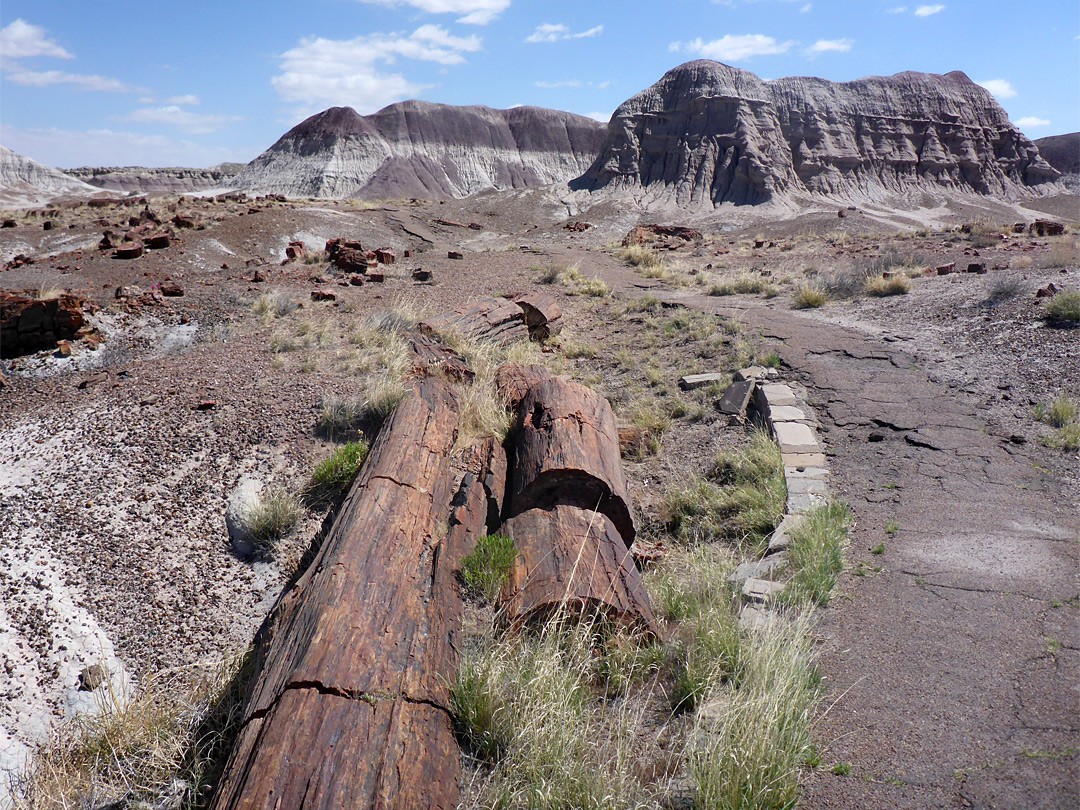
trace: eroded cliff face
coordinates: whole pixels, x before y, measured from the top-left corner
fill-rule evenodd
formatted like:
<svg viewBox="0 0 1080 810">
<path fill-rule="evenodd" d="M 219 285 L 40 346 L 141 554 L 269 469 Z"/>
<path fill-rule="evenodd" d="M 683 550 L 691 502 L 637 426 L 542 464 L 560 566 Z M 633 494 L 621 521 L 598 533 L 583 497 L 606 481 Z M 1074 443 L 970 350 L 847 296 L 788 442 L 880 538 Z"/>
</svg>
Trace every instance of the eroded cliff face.
<svg viewBox="0 0 1080 810">
<path fill-rule="evenodd" d="M 86 196 L 94 194 L 98 189 L 47 166 L 0 146 L 0 202 L 11 207 L 19 207 L 40 204 L 56 197 L 67 196 Z"/>
<path fill-rule="evenodd" d="M 289 196 L 395 198 L 417 197 L 437 199 L 457 198 L 488 189 L 512 189 L 564 182 L 581 174 L 593 161 L 605 136 L 604 124 L 568 113 L 525 106 L 504 111 L 481 107 L 462 107 L 414 101 L 391 105 L 370 116 L 361 116 L 350 108 L 332 108 L 302 122 L 251 163 L 234 180 L 236 187 L 255 193 L 281 193 Z"/>
<path fill-rule="evenodd" d="M 946 190 L 1008 196 L 1059 177 L 988 92 L 957 71 L 943 76 L 910 72 L 843 83 L 799 77 L 763 82 L 751 73 L 700 59 L 671 70 L 659 82 L 621 105 L 613 115 L 603 151 L 586 174 L 571 184 L 575 188 L 639 188 L 646 197 L 673 199 L 676 203 L 759 203 L 789 192 L 820 193 L 858 200 L 914 191 Z"/>
<path fill-rule="evenodd" d="M 180 194 L 229 185 L 242 168 L 243 164 L 227 163 L 206 169 L 192 168 L 97 167 L 82 167 L 65 171 L 66 174 L 100 189 L 124 193 L 145 194 Z"/>
</svg>

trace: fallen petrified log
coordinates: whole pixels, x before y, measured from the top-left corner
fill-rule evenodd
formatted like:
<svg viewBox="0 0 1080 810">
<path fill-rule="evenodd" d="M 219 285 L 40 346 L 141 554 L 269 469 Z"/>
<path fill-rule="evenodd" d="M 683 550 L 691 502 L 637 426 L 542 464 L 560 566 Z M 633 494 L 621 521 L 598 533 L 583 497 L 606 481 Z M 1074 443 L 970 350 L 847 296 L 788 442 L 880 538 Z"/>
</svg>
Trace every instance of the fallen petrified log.
<svg viewBox="0 0 1080 810">
<path fill-rule="evenodd" d="M 244 723 L 215 796 L 214 808 L 453 808 L 457 803 L 461 756 L 451 727 L 447 686 L 454 679 L 461 604 L 453 578 L 462 553 L 455 546 L 466 531 L 442 533 L 448 516 L 453 478 L 448 459 L 456 437 L 458 407 L 446 383 L 430 377 L 416 384 L 383 428 L 321 551 L 303 577 L 283 596 L 261 633 L 255 663 L 257 673 L 244 708 Z"/>
<path fill-rule="evenodd" d="M 545 380 L 549 379 L 553 376 L 546 367 L 537 364 L 523 365 L 510 363 L 500 366 L 496 371 L 494 379 L 497 394 L 511 412 L 516 413 L 521 403 L 532 387 Z"/>
<path fill-rule="evenodd" d="M 635 533 L 621 460 L 616 421 L 608 401 L 592 389 L 557 377 L 549 377 L 532 386 L 521 401 L 520 413 L 512 439 L 513 460 L 509 501 L 511 516 L 556 503 L 567 503 L 571 494 L 575 505 L 592 508 L 610 518 L 628 549 L 634 540 Z"/>
<path fill-rule="evenodd" d="M 562 503 L 542 508 L 530 509 L 505 522 L 503 532 L 513 539 L 518 552 L 516 563 L 501 593 L 501 607 L 508 622 L 514 624 L 548 617 L 561 610 L 571 617 L 580 612 L 599 612 L 620 625 L 632 627 L 659 638 L 661 633 L 629 549 L 607 515 L 577 506 Z"/>
<path fill-rule="evenodd" d="M 532 340 L 543 341 L 562 330 L 562 310 L 552 294 L 540 291 L 535 291 L 515 299 L 515 303 L 522 309 L 525 322 Z"/>
<path fill-rule="evenodd" d="M 425 320 L 419 324 L 420 331 L 433 336 L 448 332 L 455 331 L 467 338 L 493 342 L 508 342 L 518 339 L 529 339 L 529 333 L 522 308 L 507 298 L 492 297 L 478 300 Z"/>
</svg>

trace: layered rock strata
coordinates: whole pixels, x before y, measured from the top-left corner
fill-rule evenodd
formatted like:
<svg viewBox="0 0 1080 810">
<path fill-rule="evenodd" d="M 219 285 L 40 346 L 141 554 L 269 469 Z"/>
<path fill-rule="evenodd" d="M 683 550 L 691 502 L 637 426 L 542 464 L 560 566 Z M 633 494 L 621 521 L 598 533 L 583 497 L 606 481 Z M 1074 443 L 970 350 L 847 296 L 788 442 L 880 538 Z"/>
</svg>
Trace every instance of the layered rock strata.
<svg viewBox="0 0 1080 810">
<path fill-rule="evenodd" d="M 233 184 L 246 192 L 329 198 L 459 198 L 487 189 L 515 189 L 568 181 L 584 172 L 594 159 L 604 140 L 605 126 L 591 119 L 563 112 L 532 107 L 497 110 L 479 106 L 463 107 L 407 100 L 365 117 L 346 107 L 331 108 L 298 124 L 243 170 Z"/>
<path fill-rule="evenodd" d="M 669 71 L 659 82 L 620 105 L 609 123 L 607 141 L 593 166 L 570 186 L 578 189 L 629 188 L 678 202 L 757 204 L 795 191 L 864 199 L 921 190 L 945 190 L 1005 196 L 1021 194 L 1060 175 L 1039 154 L 1039 149 L 1012 124 L 992 95 L 959 72 L 937 75 L 910 72 L 841 83 L 800 76 L 765 82 L 751 73 L 707 60 L 696 60 Z"/>
<path fill-rule="evenodd" d="M 243 164 L 226 163 L 206 169 L 190 168 L 99 167 L 83 167 L 67 170 L 66 174 L 97 188 L 113 191 L 138 194 L 177 194 L 230 185 L 235 177 L 243 168 Z"/>
</svg>

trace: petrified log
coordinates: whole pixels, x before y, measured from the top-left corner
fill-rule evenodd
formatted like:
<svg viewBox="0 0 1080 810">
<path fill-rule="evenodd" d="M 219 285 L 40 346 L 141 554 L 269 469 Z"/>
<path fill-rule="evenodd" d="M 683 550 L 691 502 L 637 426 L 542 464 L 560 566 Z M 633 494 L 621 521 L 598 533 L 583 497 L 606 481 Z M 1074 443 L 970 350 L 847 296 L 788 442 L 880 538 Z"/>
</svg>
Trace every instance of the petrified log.
<svg viewBox="0 0 1080 810">
<path fill-rule="evenodd" d="M 531 338 L 536 341 L 542 341 L 553 335 L 557 334 L 562 329 L 562 311 L 554 296 L 545 292 L 533 292 L 516 298 L 516 302 L 523 312 L 525 322 Z"/>
<path fill-rule="evenodd" d="M 416 376 L 422 376 L 439 370 L 450 378 L 463 382 L 471 381 L 475 375 L 462 356 L 450 347 L 423 333 L 417 332 L 407 332 L 404 337 L 412 355 L 412 373 Z"/>
<path fill-rule="evenodd" d="M 542 381 L 551 378 L 551 373 L 544 366 L 533 364 L 529 365 L 505 364 L 497 369 L 494 379 L 497 393 L 504 402 L 509 410 L 516 411 L 530 388 Z"/>
<path fill-rule="evenodd" d="M 516 339 L 528 339 L 529 333 L 521 307 L 508 299 L 500 297 L 493 297 L 479 300 L 425 320 L 419 324 L 420 330 L 430 335 L 456 331 L 468 338 L 484 341 L 499 342 L 509 342 Z"/>
<path fill-rule="evenodd" d="M 560 608 L 576 615 L 580 610 L 598 610 L 620 625 L 630 626 L 660 637 L 660 630 L 631 554 L 611 520 L 604 514 L 575 506 L 558 504 L 545 508 L 530 509 L 507 521 L 502 530 L 514 540 L 518 553 L 516 563 L 501 594 L 501 606 L 511 624 L 546 618 Z"/>
<path fill-rule="evenodd" d="M 461 551 L 449 545 L 462 533 L 441 534 L 448 516 L 453 479 L 448 457 L 456 437 L 458 406 L 446 384 L 435 377 L 417 383 L 386 423 L 318 556 L 296 585 L 285 593 L 261 631 L 256 651 L 256 675 L 245 704 L 243 725 L 214 800 L 215 808 L 455 808 L 461 757 L 451 727 L 447 684 L 454 680 L 461 605 L 454 578 Z"/>
<path fill-rule="evenodd" d="M 634 542 L 635 533 L 621 460 L 616 420 L 607 400 L 592 389 L 557 377 L 550 377 L 531 387 L 523 399 L 512 441 L 514 450 L 509 514 L 517 515 L 531 509 L 557 503 L 570 503 L 599 511 L 610 518 L 628 548 Z"/>
</svg>

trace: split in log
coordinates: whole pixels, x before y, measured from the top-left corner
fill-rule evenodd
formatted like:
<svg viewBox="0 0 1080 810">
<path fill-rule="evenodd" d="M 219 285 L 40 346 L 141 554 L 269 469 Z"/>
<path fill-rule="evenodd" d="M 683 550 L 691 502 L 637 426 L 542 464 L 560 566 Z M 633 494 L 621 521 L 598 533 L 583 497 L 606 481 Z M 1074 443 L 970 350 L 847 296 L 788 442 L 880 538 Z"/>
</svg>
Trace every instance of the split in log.
<svg viewBox="0 0 1080 810">
<path fill-rule="evenodd" d="M 520 413 L 512 438 L 513 457 L 508 514 L 517 515 L 527 510 L 557 503 L 568 503 L 596 510 L 610 517 L 628 549 L 633 544 L 635 532 L 621 459 L 616 421 L 608 401 L 592 389 L 557 377 L 550 377 L 531 387 L 521 402 Z"/>
<path fill-rule="evenodd" d="M 431 336 L 454 331 L 469 339 L 494 342 L 509 342 L 519 339 L 528 339 L 529 333 L 522 310 L 518 305 L 506 298 L 494 297 L 482 299 L 428 319 L 419 324 L 419 330 Z"/>
<path fill-rule="evenodd" d="M 530 365 L 506 364 L 497 369 L 494 379 L 497 394 L 511 412 L 516 412 L 529 389 L 544 380 L 553 377 L 546 367 L 534 364 Z"/>
<path fill-rule="evenodd" d="M 416 385 L 387 421 L 319 554 L 300 580 L 284 595 L 260 633 L 255 665 L 257 673 L 244 707 L 244 723 L 215 797 L 214 808 L 296 808 L 455 807 L 461 757 L 451 727 L 447 686 L 455 677 L 461 602 L 454 578 L 462 550 L 450 546 L 461 534 L 442 535 L 448 515 L 453 479 L 448 458 L 455 441 L 459 408 L 445 382 L 430 377 Z"/>
<path fill-rule="evenodd" d="M 554 296 L 547 292 L 537 291 L 514 299 L 524 314 L 525 323 L 528 328 L 531 339 L 535 341 L 543 341 L 562 330 L 562 311 Z"/>
<path fill-rule="evenodd" d="M 501 594 L 501 607 L 508 622 L 514 625 L 527 621 L 543 620 L 561 610 L 572 613 L 597 611 L 618 624 L 646 632 L 658 639 L 661 633 L 631 554 L 615 526 L 607 516 L 595 511 L 558 503 L 548 508 L 530 509 L 507 521 L 502 531 L 514 540 L 518 554 L 515 566 Z"/>
</svg>

